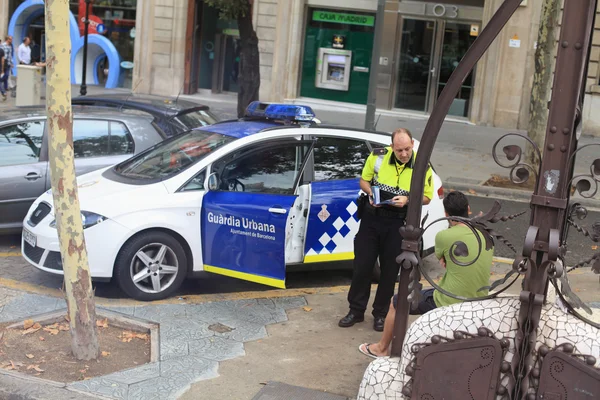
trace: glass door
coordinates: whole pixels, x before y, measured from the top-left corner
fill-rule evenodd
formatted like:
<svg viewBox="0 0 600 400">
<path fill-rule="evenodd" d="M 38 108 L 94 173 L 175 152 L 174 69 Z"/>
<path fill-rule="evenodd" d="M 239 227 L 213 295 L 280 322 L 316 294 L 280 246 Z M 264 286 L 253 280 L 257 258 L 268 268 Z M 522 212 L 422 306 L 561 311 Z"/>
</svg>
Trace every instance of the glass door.
<svg viewBox="0 0 600 400">
<path fill-rule="evenodd" d="M 436 78 L 434 99 L 438 98 L 448 81 L 451 75 L 477 36 L 473 36 L 472 24 L 447 21 L 437 24 L 443 31 L 440 38 L 442 44 L 435 65 L 439 73 Z M 467 77 L 463 83 L 461 89 L 456 96 L 449 111 L 449 115 L 453 115 L 463 117 L 468 117 L 470 102 L 473 94 L 474 76 L 472 71 Z"/>
<path fill-rule="evenodd" d="M 394 104 L 395 108 L 427 112 L 431 112 L 438 98 L 458 64 L 477 37 L 478 29 L 472 29 L 474 24 L 449 20 L 427 20 L 408 18 L 402 18 L 402 28 Z M 468 117 L 474 82 L 473 72 L 465 80 L 449 111 L 449 115 Z"/>
<path fill-rule="evenodd" d="M 403 18 L 399 58 L 398 59 L 398 71 L 394 107 L 404 109 L 426 112 L 428 108 L 430 89 L 434 72 L 432 67 L 436 28 L 437 23 L 433 20 L 427 20 Z"/>
</svg>

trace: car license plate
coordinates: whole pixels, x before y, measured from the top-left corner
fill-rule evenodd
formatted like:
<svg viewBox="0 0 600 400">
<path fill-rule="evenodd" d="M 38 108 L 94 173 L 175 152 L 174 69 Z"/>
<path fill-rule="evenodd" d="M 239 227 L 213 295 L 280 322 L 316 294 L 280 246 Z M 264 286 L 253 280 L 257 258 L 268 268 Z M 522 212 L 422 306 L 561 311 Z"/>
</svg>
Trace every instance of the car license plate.
<svg viewBox="0 0 600 400">
<path fill-rule="evenodd" d="M 32 233 L 25 229 L 23 229 L 22 235 L 25 242 L 26 242 L 32 246 L 32 247 L 36 247 L 37 240 L 36 236 Z"/>
</svg>

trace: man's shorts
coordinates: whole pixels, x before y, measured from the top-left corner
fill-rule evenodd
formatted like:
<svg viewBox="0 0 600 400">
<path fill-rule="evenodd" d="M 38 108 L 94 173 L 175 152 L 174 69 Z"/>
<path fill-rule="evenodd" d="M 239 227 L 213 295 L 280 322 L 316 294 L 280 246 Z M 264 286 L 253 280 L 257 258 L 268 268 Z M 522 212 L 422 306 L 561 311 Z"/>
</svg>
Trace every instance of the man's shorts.
<svg viewBox="0 0 600 400">
<path fill-rule="evenodd" d="M 412 315 L 421 315 L 426 313 L 437 308 L 434 299 L 434 288 L 430 289 L 422 290 L 421 293 L 422 298 L 418 305 L 417 309 L 413 310 L 411 308 L 410 313 Z M 397 307 L 398 296 L 396 293 L 393 297 L 393 306 L 395 310 Z"/>
</svg>

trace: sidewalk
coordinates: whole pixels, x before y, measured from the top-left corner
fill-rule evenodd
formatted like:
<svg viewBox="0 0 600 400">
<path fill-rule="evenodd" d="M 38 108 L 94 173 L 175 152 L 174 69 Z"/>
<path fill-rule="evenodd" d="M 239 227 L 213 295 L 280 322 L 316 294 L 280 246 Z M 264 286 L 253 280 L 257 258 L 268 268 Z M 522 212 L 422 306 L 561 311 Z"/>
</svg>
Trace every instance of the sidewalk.
<svg viewBox="0 0 600 400">
<path fill-rule="evenodd" d="M 307 289 L 304 295 L 289 297 L 287 290 L 240 293 L 240 300 L 191 302 L 187 300 L 171 299 L 167 302 L 142 303 L 113 301 L 107 307 L 105 299 L 98 299 L 99 307 L 160 323 L 160 361 L 110 375 L 64 384 L 51 384 L 42 380 L 17 377 L 13 372 L 0 369 L 0 399 L 43 399 L 52 398 L 75 399 L 102 398 L 158 400 L 180 399 L 259 400 L 344 399 L 355 399 L 364 372 L 371 359 L 358 352 L 360 343 L 378 341 L 381 334 L 372 329 L 373 320 L 368 311 L 364 322 L 342 330 L 336 323 L 347 311 L 347 287 Z M 62 298 L 29 293 L 0 286 L 0 323 L 63 308 L 65 304 Z M 579 296 L 594 307 L 600 306 L 598 300 L 597 280 L 592 272 L 582 270 L 570 274 L 570 279 Z M 287 395 L 269 397 L 262 389 L 278 382 L 318 391 L 322 397 L 306 397 L 290 386 Z M 444 270 L 431 257 L 425 265 L 433 279 L 438 279 Z M 498 262 L 493 265 L 491 280 L 499 279 L 511 266 Z M 517 281 L 509 290 L 510 295 L 517 295 L 521 286 Z M 410 323 L 417 318 L 411 315 Z"/>
</svg>

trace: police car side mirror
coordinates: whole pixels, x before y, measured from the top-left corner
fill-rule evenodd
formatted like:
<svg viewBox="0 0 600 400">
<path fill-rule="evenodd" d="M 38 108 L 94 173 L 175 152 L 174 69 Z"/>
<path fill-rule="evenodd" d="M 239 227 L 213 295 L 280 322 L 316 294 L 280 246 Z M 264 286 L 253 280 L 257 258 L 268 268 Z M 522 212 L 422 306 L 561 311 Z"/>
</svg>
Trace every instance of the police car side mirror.
<svg viewBox="0 0 600 400">
<path fill-rule="evenodd" d="M 211 191 L 215 191 L 219 189 L 220 185 L 219 179 L 217 174 L 215 173 L 213 173 L 209 176 L 208 181 L 208 190 Z"/>
</svg>

